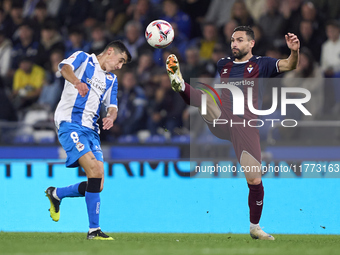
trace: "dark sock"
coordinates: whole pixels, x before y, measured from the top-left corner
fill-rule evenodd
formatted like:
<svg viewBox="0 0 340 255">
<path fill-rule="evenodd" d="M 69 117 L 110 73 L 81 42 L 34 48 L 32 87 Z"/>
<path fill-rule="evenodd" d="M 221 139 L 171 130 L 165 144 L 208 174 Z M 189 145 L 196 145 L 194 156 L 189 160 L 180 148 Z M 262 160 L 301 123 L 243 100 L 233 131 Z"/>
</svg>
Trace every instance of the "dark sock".
<svg viewBox="0 0 340 255">
<path fill-rule="evenodd" d="M 260 184 L 256 185 L 252 185 L 248 184 L 249 189 L 248 206 L 249 204 L 250 214 L 250 222 L 254 224 L 258 224 L 260 220 L 262 212 L 263 204 L 264 191 L 263 187 L 262 182 Z"/>
<path fill-rule="evenodd" d="M 202 91 L 194 88 L 192 87 L 187 83 L 185 83 L 185 90 L 179 93 L 185 102 L 187 104 L 192 106 L 199 107 L 201 106 L 201 99 Z"/>
<path fill-rule="evenodd" d="M 81 182 L 78 187 L 78 192 L 83 196 L 85 196 L 85 193 L 87 185 L 87 181 L 83 181 L 85 182 Z"/>
</svg>

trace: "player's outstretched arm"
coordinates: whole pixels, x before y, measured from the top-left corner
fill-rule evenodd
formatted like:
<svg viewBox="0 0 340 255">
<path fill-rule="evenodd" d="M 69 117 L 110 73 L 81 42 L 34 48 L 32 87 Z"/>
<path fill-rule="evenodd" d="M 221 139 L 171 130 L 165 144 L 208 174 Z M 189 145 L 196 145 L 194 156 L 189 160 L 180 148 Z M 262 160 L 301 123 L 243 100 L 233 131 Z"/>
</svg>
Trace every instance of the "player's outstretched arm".
<svg viewBox="0 0 340 255">
<path fill-rule="evenodd" d="M 286 59 L 280 60 L 278 64 L 279 68 L 280 71 L 283 72 L 292 70 L 296 68 L 298 63 L 299 56 L 300 42 L 296 35 L 292 33 L 288 33 L 285 37 L 288 48 L 292 51 L 291 52 L 290 56 Z"/>
<path fill-rule="evenodd" d="M 104 118 L 103 119 L 103 129 L 106 130 L 111 129 L 109 128 L 113 127 L 113 123 L 117 117 L 117 108 L 115 107 L 109 107 L 107 113 L 106 117 Z"/>
<path fill-rule="evenodd" d="M 74 84 L 75 88 L 78 90 L 79 94 L 83 97 L 86 95 L 89 90 L 86 84 L 81 82 L 76 76 L 73 71 L 71 66 L 66 64 L 64 64 L 61 69 L 61 73 L 64 78 L 71 83 Z"/>
</svg>

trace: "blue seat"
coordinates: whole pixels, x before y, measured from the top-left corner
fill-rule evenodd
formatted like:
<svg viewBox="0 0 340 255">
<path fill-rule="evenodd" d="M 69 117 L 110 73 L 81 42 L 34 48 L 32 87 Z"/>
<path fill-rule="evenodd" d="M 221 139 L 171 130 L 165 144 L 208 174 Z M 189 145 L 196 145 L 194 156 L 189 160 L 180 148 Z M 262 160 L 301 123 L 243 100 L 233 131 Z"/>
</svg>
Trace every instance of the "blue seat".
<svg viewBox="0 0 340 255">
<path fill-rule="evenodd" d="M 145 142 L 146 143 L 154 143 L 161 144 L 166 142 L 166 138 L 164 136 L 160 135 L 153 135 L 149 137 L 148 137 Z"/>
<path fill-rule="evenodd" d="M 126 143 L 124 144 L 128 143 L 130 144 L 133 143 L 139 143 L 139 139 L 138 138 L 136 135 L 123 135 L 118 138 L 118 143 Z"/>
<path fill-rule="evenodd" d="M 51 138 L 53 137 L 44 137 L 40 139 L 39 143 L 42 144 L 54 144 L 55 142 L 55 137 Z"/>
<path fill-rule="evenodd" d="M 34 139 L 32 135 L 26 134 L 20 134 L 22 135 L 17 135 L 14 139 L 13 143 L 18 144 L 32 144 L 34 143 Z"/>
<path fill-rule="evenodd" d="M 171 139 L 171 142 L 174 143 L 189 144 L 190 142 L 190 135 L 175 135 L 177 136 L 173 136 Z"/>
</svg>

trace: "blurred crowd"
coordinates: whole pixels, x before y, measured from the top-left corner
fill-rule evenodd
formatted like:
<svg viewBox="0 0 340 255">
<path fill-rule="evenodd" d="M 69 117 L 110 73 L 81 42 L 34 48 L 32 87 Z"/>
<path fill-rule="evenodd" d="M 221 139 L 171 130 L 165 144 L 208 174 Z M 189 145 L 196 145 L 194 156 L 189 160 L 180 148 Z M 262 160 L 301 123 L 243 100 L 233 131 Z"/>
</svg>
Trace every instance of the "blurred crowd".
<svg viewBox="0 0 340 255">
<path fill-rule="evenodd" d="M 231 36 L 235 27 L 241 25 L 251 26 L 255 33 L 256 43 L 252 54 L 285 59 L 290 53 L 283 36 L 288 32 L 297 34 L 301 42 L 301 58 L 297 69 L 281 76 L 280 86 L 297 86 L 307 88 L 316 102 L 307 107 L 312 113 L 312 119 L 319 119 L 326 113 L 340 113 L 340 90 L 338 84 L 327 78 L 340 78 L 340 1 L 336 0 L 132 0 L 1 0 L 0 5 L 0 123 L 11 122 L 32 123 L 32 119 L 45 122 L 53 122 L 53 113 L 60 98 L 64 82 L 58 70 L 58 63 L 78 50 L 99 55 L 110 41 L 118 39 L 123 41 L 132 54 L 132 63 L 115 73 L 119 81 L 118 104 L 118 117 L 113 128 L 109 131 L 102 132 L 102 141 L 144 141 L 148 139 L 159 141 L 168 140 L 188 133 L 192 111 L 172 89 L 165 68 L 166 57 L 171 53 L 175 53 L 179 58 L 183 78 L 188 82 L 193 78 L 217 78 L 216 62 L 221 58 L 231 54 L 230 43 Z M 144 36 L 145 27 L 154 19 L 162 19 L 171 23 L 175 31 L 175 38 L 172 44 L 163 50 L 155 49 L 148 45 Z M 271 104 L 271 98 L 264 96 L 264 106 Z M 304 82 L 294 82 L 293 78 L 304 78 Z M 293 118 L 304 119 L 301 115 Z M 38 116 L 32 117 L 35 110 Z"/>
</svg>

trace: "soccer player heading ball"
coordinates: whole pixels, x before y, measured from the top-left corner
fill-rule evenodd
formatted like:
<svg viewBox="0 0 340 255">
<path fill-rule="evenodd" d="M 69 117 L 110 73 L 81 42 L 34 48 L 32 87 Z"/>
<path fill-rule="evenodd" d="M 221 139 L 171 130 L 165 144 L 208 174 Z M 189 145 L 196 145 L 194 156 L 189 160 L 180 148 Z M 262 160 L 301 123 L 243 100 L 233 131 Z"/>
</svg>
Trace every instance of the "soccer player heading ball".
<svg viewBox="0 0 340 255">
<path fill-rule="evenodd" d="M 102 232 L 99 225 L 100 195 L 99 195 L 103 188 L 104 177 L 103 160 L 103 154 L 100 146 L 99 129 L 97 122 L 101 105 L 103 101 L 108 113 L 103 120 L 103 129 L 107 130 L 111 128 L 117 116 L 117 92 L 118 86 L 117 77 L 111 71 L 121 69 L 123 65 L 131 61 L 131 56 L 124 44 L 120 41 L 113 41 L 107 45 L 104 51 L 97 56 L 93 54 L 90 55 L 81 51 L 77 51 L 67 59 L 63 60 L 59 65 L 61 73 L 65 79 L 65 84 L 63 92 L 55 113 L 55 123 L 58 130 L 58 137 L 61 144 L 67 154 L 66 167 L 76 167 L 80 165 L 85 171 L 88 181 L 79 183 L 61 188 L 49 187 L 45 192 L 51 203 L 50 212 L 51 217 L 54 221 L 58 221 L 60 216 L 60 203 L 63 198 L 68 197 L 85 197 L 89 221 L 89 231 L 86 239 L 113 240 L 113 238 L 108 236 Z"/>
<path fill-rule="evenodd" d="M 229 89 L 222 89 L 221 101 L 223 106 L 221 109 L 216 105 L 211 97 L 207 96 L 207 114 L 202 116 L 212 133 L 219 138 L 231 141 L 235 150 L 238 161 L 244 169 L 258 169 L 258 171 L 245 172 L 249 190 L 248 204 L 250 209 L 250 234 L 253 239 L 274 240 L 274 237 L 264 232 L 259 225 L 260 218 L 262 213 L 264 191 L 261 178 L 261 153 L 259 131 L 256 127 L 237 125 L 230 126 L 228 125 L 213 125 L 213 120 L 220 119 L 230 120 L 235 123 L 241 123 L 245 120 L 253 119 L 254 114 L 250 112 L 247 106 L 247 97 L 244 101 L 245 105 L 245 111 L 243 116 L 233 115 L 231 108 L 232 102 L 232 95 Z M 289 33 L 285 35 L 286 43 L 291 52 L 290 56 L 286 59 L 277 59 L 266 57 L 254 56 L 251 51 L 255 44 L 254 32 L 250 27 L 244 26 L 240 26 L 234 29 L 231 40 L 232 57 L 223 58 L 218 61 L 217 65 L 222 81 L 231 78 L 238 78 L 245 79 L 273 77 L 281 72 L 289 71 L 295 69 L 298 63 L 300 43 L 296 35 Z M 173 90 L 180 93 L 179 94 L 187 104 L 197 107 L 201 107 L 201 96 L 206 92 L 194 88 L 184 81 L 181 74 L 177 57 L 173 54 L 168 56 L 166 63 L 168 72 Z M 254 107 L 262 105 L 262 99 L 263 85 L 256 82 L 253 88 L 253 103 Z"/>
</svg>

